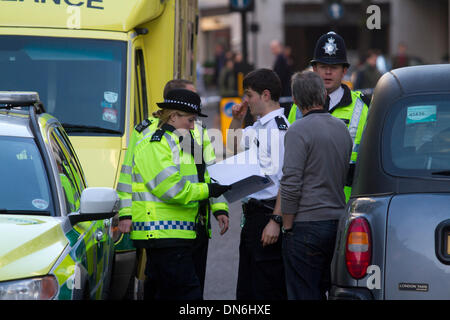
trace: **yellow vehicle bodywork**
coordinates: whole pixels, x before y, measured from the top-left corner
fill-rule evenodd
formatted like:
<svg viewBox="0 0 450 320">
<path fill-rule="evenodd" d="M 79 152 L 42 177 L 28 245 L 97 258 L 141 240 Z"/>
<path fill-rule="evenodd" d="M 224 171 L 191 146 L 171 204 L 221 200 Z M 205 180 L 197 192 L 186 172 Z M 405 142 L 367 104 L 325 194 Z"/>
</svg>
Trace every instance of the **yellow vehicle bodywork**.
<svg viewBox="0 0 450 320">
<path fill-rule="evenodd" d="M 116 187 L 125 152 L 128 147 L 129 138 L 135 126 L 150 115 L 157 108 L 156 103 L 163 100 L 163 89 L 168 80 L 179 78 L 195 81 L 196 38 L 198 31 L 198 0 L 16 0 L 0 1 L 0 36 L 63 39 L 69 42 L 73 39 L 119 42 L 126 45 L 126 53 L 123 63 L 125 67 L 125 90 L 123 121 L 123 131 L 120 135 L 72 134 L 66 129 L 83 168 L 89 187 Z M 126 241 L 116 241 L 116 252 L 133 250 L 128 237 L 120 237 Z M 25 89 L 40 92 L 35 87 Z M 43 101 L 45 106 L 51 105 L 50 101 Z M 64 124 L 64 119 L 55 115 Z M 24 90 L 22 87 L 13 90 Z M 138 60 L 138 53 L 142 54 Z"/>
<path fill-rule="evenodd" d="M 121 41 L 127 42 L 126 80 L 125 133 L 120 137 L 76 136 L 68 133 L 83 165 L 89 186 L 93 187 L 98 186 L 115 187 L 129 136 L 135 125 L 156 109 L 156 102 L 162 101 L 163 88 L 166 82 L 174 78 L 195 79 L 195 43 L 197 31 L 197 0 L 135 0 L 117 1 L 91 0 L 42 0 L 38 2 L 27 0 L 0 2 L 0 35 L 12 35 L 93 39 Z M 134 53 L 136 49 L 142 49 L 145 66 L 145 96 L 137 97 L 136 86 L 137 77 L 136 68 L 136 61 Z M 147 110 L 136 108 L 135 103 L 146 98 Z"/>
</svg>

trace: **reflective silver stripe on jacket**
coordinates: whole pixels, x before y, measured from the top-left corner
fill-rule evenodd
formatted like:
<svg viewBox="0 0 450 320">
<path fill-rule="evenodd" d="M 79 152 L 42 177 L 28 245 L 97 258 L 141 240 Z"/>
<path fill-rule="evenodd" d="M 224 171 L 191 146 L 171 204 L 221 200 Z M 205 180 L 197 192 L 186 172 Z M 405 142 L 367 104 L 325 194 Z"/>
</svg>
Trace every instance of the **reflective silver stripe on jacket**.
<svg viewBox="0 0 450 320">
<path fill-rule="evenodd" d="M 122 183 L 118 183 L 117 186 L 116 190 L 120 192 L 131 193 L 132 191 L 132 186 L 130 184 Z"/>
<path fill-rule="evenodd" d="M 165 200 L 169 200 L 173 198 L 184 188 L 186 181 L 183 179 L 182 178 L 179 182 L 174 185 L 164 193 L 161 197 L 161 198 Z"/>
<path fill-rule="evenodd" d="M 353 142 L 354 144 L 356 137 L 357 131 L 361 115 L 363 110 L 364 104 L 364 102 L 359 98 L 357 98 L 350 122 L 348 129 Z"/>
<path fill-rule="evenodd" d="M 120 199 L 119 204 L 119 209 L 125 208 L 127 207 L 131 207 L 132 205 L 132 199 Z"/>
<path fill-rule="evenodd" d="M 172 137 L 166 132 L 164 135 L 165 136 L 173 155 L 173 160 L 175 165 L 177 166 L 179 172 L 180 166 L 180 158 L 179 149 L 176 143 Z"/>
<path fill-rule="evenodd" d="M 150 189 L 154 189 L 161 183 L 166 179 L 171 176 L 178 171 L 176 167 L 175 166 L 171 166 L 166 168 L 156 175 L 156 177 L 147 183 L 146 184 L 147 188 Z M 142 179 L 139 174 L 139 178 L 142 180 Z M 139 181 L 139 182 L 143 182 L 144 181 Z"/>
<path fill-rule="evenodd" d="M 136 231 L 143 231 L 164 230 L 194 230 L 195 226 L 195 222 L 181 221 L 151 221 L 149 222 L 134 222 L 133 225 L 133 230 Z"/>
<path fill-rule="evenodd" d="M 131 174 L 132 172 L 132 168 L 131 166 L 123 165 L 122 164 L 121 173 L 127 174 Z"/>
<path fill-rule="evenodd" d="M 133 192 L 132 195 L 132 201 L 136 201 L 153 202 L 158 202 L 163 203 L 164 201 L 160 199 L 151 193 L 149 192 Z"/>
</svg>

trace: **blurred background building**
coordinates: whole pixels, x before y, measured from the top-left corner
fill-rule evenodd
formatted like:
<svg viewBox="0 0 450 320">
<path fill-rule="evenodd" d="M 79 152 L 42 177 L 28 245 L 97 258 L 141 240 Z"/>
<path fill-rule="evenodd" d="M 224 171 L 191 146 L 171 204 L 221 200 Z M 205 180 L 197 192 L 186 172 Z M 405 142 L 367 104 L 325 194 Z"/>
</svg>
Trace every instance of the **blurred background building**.
<svg viewBox="0 0 450 320">
<path fill-rule="evenodd" d="M 230 12 L 230 0 L 199 0 L 200 18 L 200 27 L 198 47 L 198 62 L 202 68 L 205 84 L 217 83 L 220 70 L 233 53 L 242 53 L 243 36 L 247 38 L 247 62 L 256 68 L 263 67 L 272 68 L 275 58 L 270 47 L 272 40 L 278 40 L 287 47 L 286 56 L 294 71 L 301 70 L 309 66 L 316 40 L 324 33 L 333 30 L 343 36 L 346 42 L 349 60 L 354 68 L 364 62 L 364 56 L 368 49 L 375 49 L 386 61 L 386 68 L 390 69 L 398 63 L 406 63 L 404 58 L 395 59 L 399 50 L 403 50 L 409 65 L 448 62 L 450 25 L 449 20 L 450 0 L 380 0 L 376 1 L 358 0 L 236 0 L 233 2 L 243 4 L 254 1 L 254 8 L 245 14 L 246 21 L 245 32 L 242 32 L 242 21 L 241 12 Z M 367 13 L 367 8 L 371 5 L 377 5 L 380 9 L 380 28 L 370 30 L 366 25 L 367 20 L 372 14 Z"/>
</svg>

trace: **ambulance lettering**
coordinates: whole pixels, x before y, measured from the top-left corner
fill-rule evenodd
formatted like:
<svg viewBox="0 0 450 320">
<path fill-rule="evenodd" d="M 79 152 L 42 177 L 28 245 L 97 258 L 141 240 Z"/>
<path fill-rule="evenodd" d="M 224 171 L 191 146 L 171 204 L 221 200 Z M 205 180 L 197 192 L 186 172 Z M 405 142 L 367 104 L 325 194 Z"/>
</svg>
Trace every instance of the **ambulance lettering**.
<svg viewBox="0 0 450 320">
<path fill-rule="evenodd" d="M 64 4 L 64 3 L 70 6 L 84 6 L 87 8 L 93 9 L 104 10 L 103 4 L 103 0 L 87 0 L 83 1 L 77 0 L 29 0 L 25 2 L 31 2 L 42 4 L 48 3 L 52 3 L 57 5 Z M 0 0 L 0 1 L 17 2 L 24 2 L 26 1 L 24 0 Z"/>
</svg>

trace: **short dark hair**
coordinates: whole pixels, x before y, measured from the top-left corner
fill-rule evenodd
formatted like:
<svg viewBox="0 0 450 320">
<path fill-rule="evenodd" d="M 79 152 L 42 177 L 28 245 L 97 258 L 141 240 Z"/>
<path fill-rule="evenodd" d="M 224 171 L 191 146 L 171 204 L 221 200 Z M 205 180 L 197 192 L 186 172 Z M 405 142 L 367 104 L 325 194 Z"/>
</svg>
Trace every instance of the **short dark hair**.
<svg viewBox="0 0 450 320">
<path fill-rule="evenodd" d="M 277 74 L 273 70 L 262 68 L 263 69 L 258 69 L 251 72 L 246 75 L 243 81 L 243 89 L 251 89 L 255 91 L 260 95 L 265 90 L 269 91 L 271 95 L 271 99 L 277 103 L 279 99 L 281 94 L 281 82 Z"/>
<path fill-rule="evenodd" d="M 184 79 L 174 79 L 167 82 L 164 88 L 163 95 L 164 98 L 166 98 L 168 92 L 174 89 L 182 89 L 186 88 L 187 85 L 194 85 L 192 81 Z"/>
</svg>

